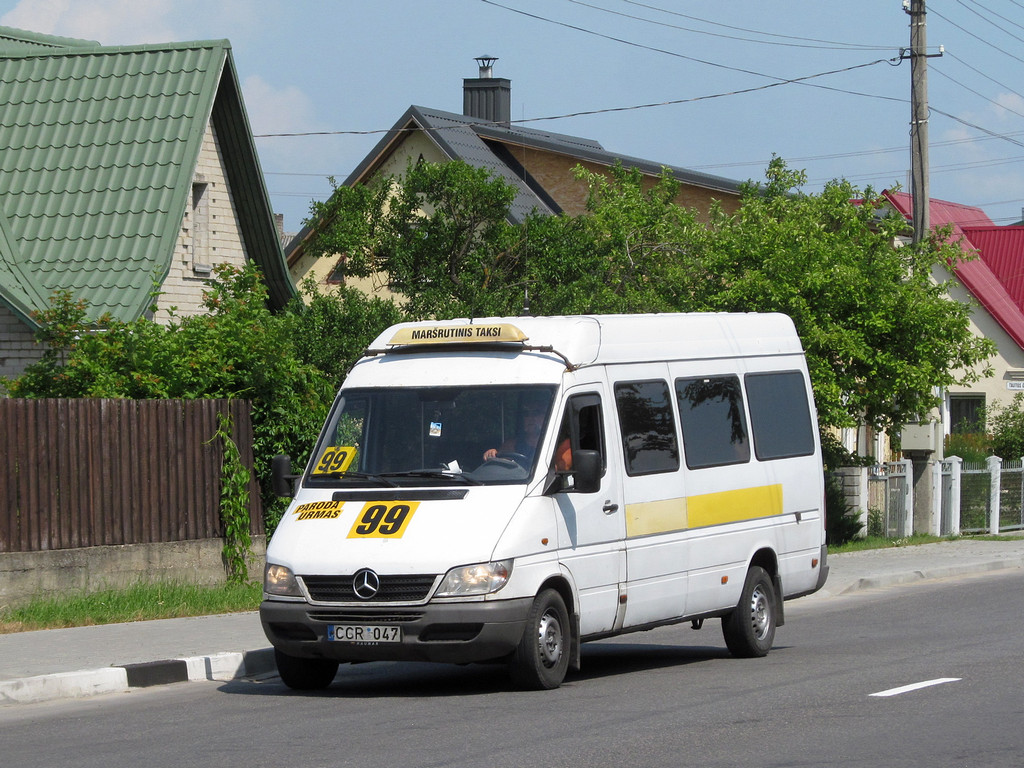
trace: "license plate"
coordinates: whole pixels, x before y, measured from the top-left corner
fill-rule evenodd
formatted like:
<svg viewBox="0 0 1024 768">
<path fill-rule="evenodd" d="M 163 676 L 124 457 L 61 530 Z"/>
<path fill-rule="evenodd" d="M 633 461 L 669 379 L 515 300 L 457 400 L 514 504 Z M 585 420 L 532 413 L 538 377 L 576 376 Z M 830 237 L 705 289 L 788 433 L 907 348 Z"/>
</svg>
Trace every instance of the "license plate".
<svg viewBox="0 0 1024 768">
<path fill-rule="evenodd" d="M 328 625 L 328 640 L 335 642 L 368 643 L 399 643 L 402 639 L 401 627 L 385 625 Z"/>
</svg>

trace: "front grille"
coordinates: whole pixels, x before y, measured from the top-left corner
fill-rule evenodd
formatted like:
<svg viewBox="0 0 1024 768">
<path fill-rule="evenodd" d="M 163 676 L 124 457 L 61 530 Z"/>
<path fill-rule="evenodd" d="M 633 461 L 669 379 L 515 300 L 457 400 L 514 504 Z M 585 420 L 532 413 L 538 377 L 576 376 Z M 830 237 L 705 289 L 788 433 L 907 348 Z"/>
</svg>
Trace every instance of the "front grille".
<svg viewBox="0 0 1024 768">
<path fill-rule="evenodd" d="M 340 576 L 307 576 L 301 577 L 312 599 L 318 602 L 354 602 L 369 603 L 392 602 L 419 602 L 426 598 L 436 579 L 436 575 L 380 575 L 380 586 L 376 595 L 368 600 L 361 599 L 355 594 L 352 575 Z"/>
<path fill-rule="evenodd" d="M 313 621 L 328 623 L 369 624 L 407 623 L 419 620 L 423 615 L 423 611 L 398 611 L 392 610 L 380 613 L 372 613 L 363 611 L 341 610 L 321 610 L 309 610 L 306 615 Z"/>
</svg>

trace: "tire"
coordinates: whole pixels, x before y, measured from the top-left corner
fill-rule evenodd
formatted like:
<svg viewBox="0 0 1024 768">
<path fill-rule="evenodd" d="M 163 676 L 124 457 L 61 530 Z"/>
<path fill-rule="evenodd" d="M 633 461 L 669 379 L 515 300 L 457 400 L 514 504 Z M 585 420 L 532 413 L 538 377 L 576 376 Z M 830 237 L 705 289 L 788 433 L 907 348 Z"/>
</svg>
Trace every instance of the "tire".
<svg viewBox="0 0 1024 768">
<path fill-rule="evenodd" d="M 321 690 L 327 688 L 333 680 L 340 664 L 336 661 L 321 659 L 300 658 L 287 655 L 275 648 L 275 660 L 281 679 L 287 687 L 296 690 Z"/>
<path fill-rule="evenodd" d="M 733 655 L 740 658 L 765 657 L 771 649 L 774 639 L 777 621 L 777 598 L 771 577 L 765 570 L 757 566 L 752 566 L 748 572 L 737 608 L 722 618 L 723 635 L 728 648 Z"/>
<path fill-rule="evenodd" d="M 532 690 L 546 690 L 558 688 L 564 680 L 568 669 L 571 644 L 571 629 L 568 612 L 560 594 L 551 588 L 543 591 L 536 597 L 529 613 L 525 630 L 517 648 L 512 655 L 510 670 L 513 681 L 520 688 Z"/>
</svg>

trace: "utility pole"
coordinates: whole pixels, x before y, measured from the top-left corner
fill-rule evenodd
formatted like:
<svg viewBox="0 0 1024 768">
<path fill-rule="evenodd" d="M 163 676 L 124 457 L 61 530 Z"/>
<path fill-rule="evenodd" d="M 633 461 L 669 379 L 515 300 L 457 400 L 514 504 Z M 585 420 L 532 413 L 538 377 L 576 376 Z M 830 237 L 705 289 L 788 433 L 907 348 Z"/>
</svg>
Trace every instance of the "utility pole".
<svg viewBox="0 0 1024 768">
<path fill-rule="evenodd" d="M 927 238 L 930 228 L 929 211 L 928 117 L 927 68 L 927 44 L 925 0 L 904 0 L 903 7 L 910 16 L 910 48 L 901 54 L 901 58 L 910 58 L 911 64 L 911 179 L 913 242 L 917 243 Z"/>
<path fill-rule="evenodd" d="M 911 58 L 911 179 L 913 244 L 927 240 L 930 231 L 929 208 L 930 201 L 929 178 L 928 141 L 927 45 L 925 0 L 903 0 L 903 8 L 910 16 L 910 48 L 901 52 L 901 59 Z M 933 483 L 933 464 L 936 456 L 942 457 L 941 426 L 932 420 L 918 425 L 909 425 L 901 431 L 904 455 L 911 460 L 913 491 L 913 531 L 932 531 L 935 513 L 933 501 L 936 489 Z"/>
</svg>

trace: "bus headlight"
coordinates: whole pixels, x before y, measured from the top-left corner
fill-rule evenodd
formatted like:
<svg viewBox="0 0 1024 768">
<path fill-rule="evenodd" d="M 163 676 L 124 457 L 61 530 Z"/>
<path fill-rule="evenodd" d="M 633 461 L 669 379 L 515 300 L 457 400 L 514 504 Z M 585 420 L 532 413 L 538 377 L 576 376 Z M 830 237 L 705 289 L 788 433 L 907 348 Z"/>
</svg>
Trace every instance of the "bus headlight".
<svg viewBox="0 0 1024 768">
<path fill-rule="evenodd" d="M 291 569 L 281 565 L 267 563 L 264 570 L 264 577 L 263 588 L 265 593 L 269 595 L 302 597 L 302 593 Z"/>
<path fill-rule="evenodd" d="M 509 560 L 477 564 L 453 568 L 445 576 L 435 595 L 437 597 L 452 597 L 489 594 L 497 591 L 504 587 L 508 580 L 512 571 L 513 561 Z"/>
</svg>

